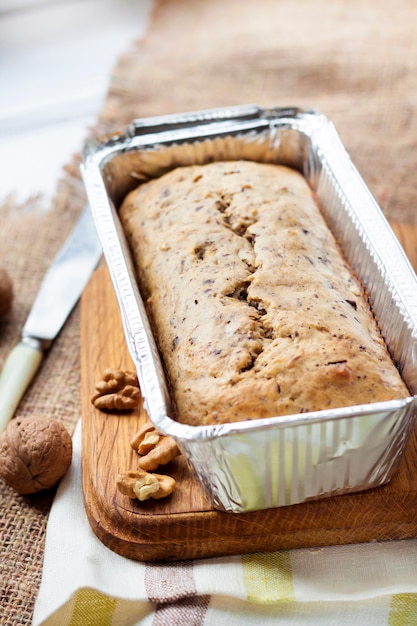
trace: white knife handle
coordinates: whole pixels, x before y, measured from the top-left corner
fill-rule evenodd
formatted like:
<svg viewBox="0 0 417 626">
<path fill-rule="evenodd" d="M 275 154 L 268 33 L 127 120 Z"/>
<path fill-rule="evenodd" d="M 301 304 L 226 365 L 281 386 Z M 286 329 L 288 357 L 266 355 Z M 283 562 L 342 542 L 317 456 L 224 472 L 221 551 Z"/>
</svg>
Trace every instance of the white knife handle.
<svg viewBox="0 0 417 626">
<path fill-rule="evenodd" d="M 43 353 L 41 346 L 20 342 L 12 350 L 4 363 L 2 371 L 0 375 L 0 434 L 5 430 L 28 386 L 39 368 L 43 358 Z"/>
</svg>

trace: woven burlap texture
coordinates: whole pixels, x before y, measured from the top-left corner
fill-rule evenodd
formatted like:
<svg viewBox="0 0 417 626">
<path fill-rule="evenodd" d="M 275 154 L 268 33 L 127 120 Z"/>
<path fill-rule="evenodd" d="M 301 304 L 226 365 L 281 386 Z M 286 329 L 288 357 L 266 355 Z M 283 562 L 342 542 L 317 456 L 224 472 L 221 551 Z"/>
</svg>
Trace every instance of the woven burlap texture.
<svg viewBox="0 0 417 626">
<path fill-rule="evenodd" d="M 126 43 L 127 51 L 118 62 L 109 80 L 109 90 L 104 107 L 91 134 L 107 133 L 122 129 L 135 117 L 256 102 L 264 106 L 296 106 L 319 109 L 333 121 L 349 153 L 389 219 L 416 225 L 417 166 L 417 5 L 407 0 L 352 0 L 348 1 L 270 0 L 159 0 L 155 4 L 148 34 L 144 42 Z M 50 210 L 45 213 L 35 197 L 18 207 L 11 198 L 0 207 L 0 264 L 9 271 L 15 286 L 14 311 L 0 323 L 0 365 L 18 337 L 44 273 L 82 208 L 85 198 L 78 172 L 78 156 L 64 171 Z M 10 626 L 30 623 L 41 576 L 45 529 L 54 491 L 27 497 L 18 496 L 1 482 L 0 487 L 0 578 L 1 582 L 0 623 Z M 18 409 L 18 415 L 46 415 L 61 420 L 72 433 L 80 412 L 79 311 L 77 307 L 48 355 L 42 368 Z"/>
<path fill-rule="evenodd" d="M 256 103 L 265 106 L 296 106 L 318 109 L 333 121 L 349 153 L 388 217 L 402 222 L 417 223 L 415 205 L 417 182 L 414 174 L 417 162 L 417 4 L 405 0 L 359 1 L 262 0 L 258 2 L 243 0 L 179 1 L 161 0 L 156 13 L 158 28 L 152 30 L 139 58 L 135 49 L 120 60 L 119 71 L 103 112 L 102 121 L 116 126 L 138 116 L 239 104 Z"/>
</svg>

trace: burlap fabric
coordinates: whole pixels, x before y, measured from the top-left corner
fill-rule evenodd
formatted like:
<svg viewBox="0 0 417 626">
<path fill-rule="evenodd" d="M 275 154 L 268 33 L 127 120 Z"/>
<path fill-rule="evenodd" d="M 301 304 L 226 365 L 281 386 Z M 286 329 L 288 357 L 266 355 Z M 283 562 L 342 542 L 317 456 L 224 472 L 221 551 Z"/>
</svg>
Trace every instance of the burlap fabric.
<svg viewBox="0 0 417 626">
<path fill-rule="evenodd" d="M 111 132 L 123 128 L 135 117 L 245 103 L 258 103 L 262 105 L 294 105 L 319 109 L 333 121 L 354 161 L 390 220 L 417 225 L 415 206 L 417 195 L 417 4 L 406 0 L 293 1 L 289 0 L 156 0 L 148 35 L 143 43 L 126 43 L 127 52 L 118 62 L 109 80 L 108 97 L 92 134 Z M 48 264 L 68 233 L 85 201 L 76 155 L 63 174 L 49 212 L 44 212 L 36 197 L 19 206 L 10 199 L 0 207 L 0 264 L 9 271 L 15 286 L 14 310 L 0 325 L 0 364 L 16 341 Z M 0 623 L 10 626 L 30 623 L 41 576 L 45 529 L 55 490 L 22 498 L 0 483 Z M 72 433 L 80 413 L 79 368 L 79 310 L 77 306 L 50 352 L 40 372 L 18 409 L 18 415 L 46 415 L 61 420 Z"/>
</svg>

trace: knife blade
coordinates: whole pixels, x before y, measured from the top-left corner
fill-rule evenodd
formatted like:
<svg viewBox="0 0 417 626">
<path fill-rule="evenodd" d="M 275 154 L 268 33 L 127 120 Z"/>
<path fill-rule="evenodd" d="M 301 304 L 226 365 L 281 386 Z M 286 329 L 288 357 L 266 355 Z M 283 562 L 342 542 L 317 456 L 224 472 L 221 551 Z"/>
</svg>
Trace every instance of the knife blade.
<svg viewBox="0 0 417 626">
<path fill-rule="evenodd" d="M 46 351 L 57 336 L 81 295 L 102 254 L 102 250 L 91 214 L 89 206 L 86 205 L 67 239 L 46 273 L 21 333 L 19 342 L 14 346 L 6 359 L 0 375 L 0 434 L 6 428 L 9 421 L 13 416 L 23 396 L 42 363 Z"/>
</svg>

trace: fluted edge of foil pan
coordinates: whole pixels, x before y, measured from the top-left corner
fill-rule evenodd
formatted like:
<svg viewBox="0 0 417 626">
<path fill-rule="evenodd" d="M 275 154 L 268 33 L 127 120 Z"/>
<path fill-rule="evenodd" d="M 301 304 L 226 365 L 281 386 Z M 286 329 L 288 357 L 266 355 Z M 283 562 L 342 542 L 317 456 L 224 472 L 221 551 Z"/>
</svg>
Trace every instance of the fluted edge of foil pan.
<svg viewBox="0 0 417 626">
<path fill-rule="evenodd" d="M 373 488 L 387 483 L 397 468 L 414 425 L 417 405 L 417 277 L 377 204 L 346 152 L 332 123 L 319 112 L 292 107 L 264 109 L 255 104 L 134 120 L 127 130 L 111 137 L 90 140 L 84 147 L 81 169 L 89 202 L 118 300 L 128 347 L 136 367 L 148 415 L 157 429 L 174 437 L 211 498 L 214 507 L 228 511 L 241 512 L 296 504 L 301 502 Z M 326 218 L 346 256 L 368 293 L 373 310 L 388 347 L 412 395 L 402 400 L 304 414 L 209 426 L 192 427 L 173 420 L 164 372 L 137 285 L 129 249 L 117 213 L 118 207 L 127 193 L 141 182 L 181 165 L 242 158 L 283 164 L 300 169 L 316 194 Z"/>
</svg>

